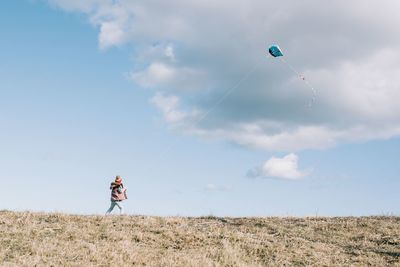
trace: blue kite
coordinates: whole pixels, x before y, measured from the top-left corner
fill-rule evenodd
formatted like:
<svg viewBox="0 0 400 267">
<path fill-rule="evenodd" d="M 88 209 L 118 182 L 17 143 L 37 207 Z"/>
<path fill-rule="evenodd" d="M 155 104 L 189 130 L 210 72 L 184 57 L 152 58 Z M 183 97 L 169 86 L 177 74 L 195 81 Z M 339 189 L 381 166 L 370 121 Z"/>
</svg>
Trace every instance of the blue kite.
<svg viewBox="0 0 400 267">
<path fill-rule="evenodd" d="M 269 50 L 268 50 L 270 54 L 274 57 L 278 57 L 283 56 L 283 54 L 281 50 L 278 45 L 273 45 L 271 46 L 270 46 Z"/>
</svg>

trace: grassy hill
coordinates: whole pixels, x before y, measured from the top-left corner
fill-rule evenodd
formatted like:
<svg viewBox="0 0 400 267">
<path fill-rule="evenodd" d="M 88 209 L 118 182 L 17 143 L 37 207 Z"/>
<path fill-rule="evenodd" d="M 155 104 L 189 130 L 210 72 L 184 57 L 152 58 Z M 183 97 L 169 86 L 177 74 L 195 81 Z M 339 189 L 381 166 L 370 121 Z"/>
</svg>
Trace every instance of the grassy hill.
<svg viewBox="0 0 400 267">
<path fill-rule="evenodd" d="M 0 211 L 0 265 L 33 266 L 93 266 L 125 265 L 150 266 L 283 266 L 287 265 L 344 266 L 400 266 L 400 217 L 394 217 L 278 218 L 274 217 L 258 218 L 225 218 L 207 217 L 199 218 L 132 216 L 88 216 Z"/>
</svg>

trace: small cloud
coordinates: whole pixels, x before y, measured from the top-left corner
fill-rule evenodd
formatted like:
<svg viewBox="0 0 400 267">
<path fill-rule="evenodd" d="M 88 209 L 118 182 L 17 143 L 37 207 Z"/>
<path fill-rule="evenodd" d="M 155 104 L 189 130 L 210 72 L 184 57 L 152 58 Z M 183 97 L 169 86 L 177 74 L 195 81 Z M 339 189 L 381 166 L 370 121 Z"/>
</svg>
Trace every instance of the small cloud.
<svg viewBox="0 0 400 267">
<path fill-rule="evenodd" d="M 104 50 L 108 48 L 108 47 L 117 46 L 125 42 L 126 40 L 126 34 L 119 24 L 118 22 L 104 22 L 100 24 L 99 44 L 100 48 Z"/>
<path fill-rule="evenodd" d="M 228 192 L 232 190 L 232 187 L 230 186 L 218 186 L 214 184 L 210 183 L 206 185 L 203 189 L 204 191 L 209 192 Z"/>
<path fill-rule="evenodd" d="M 131 76 L 132 81 L 143 87 L 147 88 L 156 87 L 161 84 L 168 84 L 174 80 L 177 74 L 175 69 L 172 67 L 160 62 L 153 62 L 147 69 L 143 71 L 132 73 Z"/>
<path fill-rule="evenodd" d="M 184 191 L 183 191 L 179 189 L 174 189 L 172 192 L 175 194 L 181 195 L 184 194 Z"/>
<path fill-rule="evenodd" d="M 268 160 L 262 165 L 248 171 L 247 177 L 252 178 L 262 177 L 267 178 L 274 178 L 290 180 L 296 180 L 306 176 L 310 174 L 312 170 L 298 170 L 298 156 L 292 153 L 287 155 L 282 158 L 273 157 Z"/>
<path fill-rule="evenodd" d="M 178 110 L 179 100 L 179 98 L 175 96 L 165 96 L 160 93 L 158 93 L 152 97 L 151 102 L 153 104 L 162 111 L 165 121 L 169 123 L 177 123 L 183 120 L 187 115 L 187 114 L 183 112 Z"/>
<path fill-rule="evenodd" d="M 167 46 L 163 51 L 162 57 L 168 59 L 167 63 L 161 58 L 156 60 L 151 63 L 144 69 L 132 71 L 128 76 L 129 81 L 130 80 L 140 87 L 150 89 L 156 89 L 181 91 L 201 90 L 208 88 L 205 72 L 199 69 L 179 66 L 175 65 L 176 59 L 174 50 L 172 46 Z M 153 56 L 157 56 L 157 51 L 148 51 L 149 55 Z"/>
</svg>

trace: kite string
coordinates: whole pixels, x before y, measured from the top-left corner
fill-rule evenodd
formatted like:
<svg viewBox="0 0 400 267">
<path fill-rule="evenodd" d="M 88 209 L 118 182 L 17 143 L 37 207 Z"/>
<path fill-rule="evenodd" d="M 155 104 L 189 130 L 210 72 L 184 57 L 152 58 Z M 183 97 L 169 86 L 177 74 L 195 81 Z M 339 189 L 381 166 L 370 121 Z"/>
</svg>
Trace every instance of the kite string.
<svg viewBox="0 0 400 267">
<path fill-rule="evenodd" d="M 311 107 L 314 103 L 316 99 L 317 95 L 317 92 L 313 86 L 306 80 L 305 76 L 301 74 L 289 63 L 281 57 L 278 58 L 291 69 L 298 77 L 299 78 L 306 84 L 309 89 L 311 89 L 312 93 L 312 97 L 310 103 L 309 102 L 309 107 Z"/>
<path fill-rule="evenodd" d="M 225 92 L 220 98 L 219 100 L 215 102 L 213 106 L 212 106 L 207 110 L 199 117 L 195 120 L 192 122 L 197 123 L 198 123 L 202 121 L 204 119 L 216 108 L 231 94 L 239 87 L 241 83 L 242 83 L 250 77 L 252 73 L 256 70 L 257 66 L 262 62 L 260 61 L 248 70 L 245 75 L 242 76 L 241 79 L 237 80 L 239 81 L 227 90 Z"/>
<path fill-rule="evenodd" d="M 183 121 L 183 122 L 177 125 L 178 126 L 190 125 L 191 124 L 196 124 L 202 121 L 214 110 L 231 94 L 245 81 L 251 76 L 257 68 L 262 62 L 263 61 L 259 61 L 259 62 L 253 65 L 233 86 L 229 87 L 219 99 L 208 109 L 199 116 L 195 117 L 191 120 L 187 121 Z M 159 152 L 160 158 L 161 156 L 160 160 L 163 160 L 167 154 L 172 150 L 173 144 L 170 143 L 160 154 Z M 144 170 L 149 171 L 150 167 Z"/>
</svg>

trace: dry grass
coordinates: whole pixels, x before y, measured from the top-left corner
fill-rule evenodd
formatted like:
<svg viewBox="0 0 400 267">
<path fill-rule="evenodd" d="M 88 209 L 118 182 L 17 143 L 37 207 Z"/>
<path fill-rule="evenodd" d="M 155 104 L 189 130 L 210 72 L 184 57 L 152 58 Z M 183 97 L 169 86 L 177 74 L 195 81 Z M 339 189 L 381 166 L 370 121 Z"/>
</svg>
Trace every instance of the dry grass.
<svg viewBox="0 0 400 267">
<path fill-rule="evenodd" d="M 79 216 L 71 215 L 0 211 L 0 264 L 7 266 L 107 266 L 114 265 L 163 266 L 334 266 L 400 266 L 400 217 L 391 217 L 283 218 L 218 218 L 214 217 L 194 218 L 172 217 L 120 216 Z"/>
</svg>

